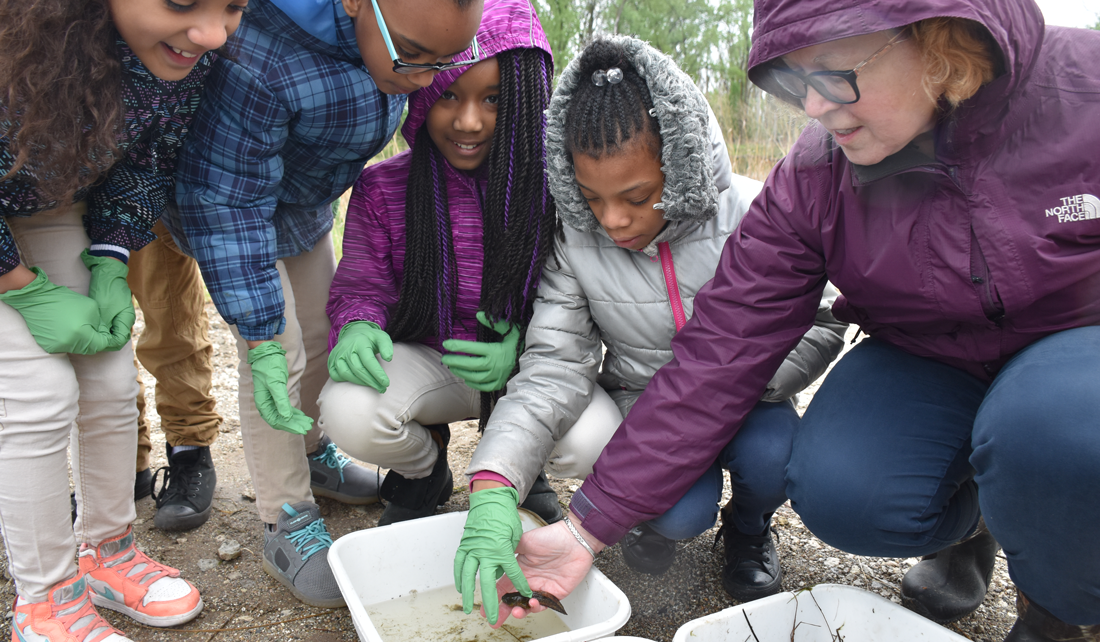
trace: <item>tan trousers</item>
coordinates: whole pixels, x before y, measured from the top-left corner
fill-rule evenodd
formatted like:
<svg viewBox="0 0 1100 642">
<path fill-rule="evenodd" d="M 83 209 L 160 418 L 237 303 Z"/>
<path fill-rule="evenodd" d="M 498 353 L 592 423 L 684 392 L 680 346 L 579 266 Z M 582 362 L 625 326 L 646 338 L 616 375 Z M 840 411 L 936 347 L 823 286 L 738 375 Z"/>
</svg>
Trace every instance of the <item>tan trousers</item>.
<svg viewBox="0 0 1100 642">
<path fill-rule="evenodd" d="M 391 382 L 384 395 L 369 387 L 347 382 L 328 381 L 320 397 L 321 427 L 338 446 L 352 457 L 393 470 L 410 479 L 423 478 L 430 474 L 437 457 L 437 446 L 424 426 L 449 423 L 477 416 L 480 412 L 480 395 L 442 365 L 440 352 L 420 343 L 395 343 L 392 361 L 378 360 Z"/>
<path fill-rule="evenodd" d="M 260 416 L 254 401 L 251 367 L 247 362 L 247 345 L 233 325 L 239 357 L 239 399 L 241 430 L 246 460 L 253 482 L 260 518 L 267 523 L 276 523 L 283 504 L 312 500 L 307 454 L 314 451 L 323 434 L 316 422 L 319 416 L 317 399 L 328 377 L 327 360 L 327 345 L 330 322 L 325 310 L 336 265 L 331 232 L 318 241 L 312 251 L 277 261 L 285 302 L 286 326 L 283 333 L 274 337 L 285 348 L 289 371 L 288 387 L 291 403 L 316 421 L 312 429 L 305 437 L 273 429 Z"/>
<path fill-rule="evenodd" d="M 90 355 L 47 354 L 36 344 L 19 312 L 0 302 L 0 525 L 8 558 L 8 568 L 20 596 L 32 602 L 44 600 L 50 586 L 76 575 L 75 555 L 77 541 L 95 544 L 122 533 L 136 517 L 133 499 L 134 476 L 129 466 L 136 453 L 137 386 L 131 344 L 121 350 Z M 82 224 L 83 202 L 71 207 L 26 218 L 7 218 L 24 264 L 43 268 L 52 282 L 86 295 L 90 277 L 78 254 L 90 245 Z M 74 526 L 70 524 L 68 469 L 70 447 L 79 516 Z"/>
<path fill-rule="evenodd" d="M 162 223 L 158 222 L 152 229 L 158 238 L 130 256 L 127 281 L 143 313 L 145 328 L 135 346 L 136 357 L 157 381 L 155 393 L 156 407 L 167 442 L 171 446 L 209 446 L 216 439 L 222 419 L 215 409 L 215 400 L 211 394 L 213 348 L 208 335 L 209 320 L 204 307 L 205 300 L 203 283 L 196 261 L 181 252 Z M 136 471 L 149 469 L 151 444 L 148 423 L 145 419 L 144 385 L 136 401 L 139 414 Z"/>
</svg>

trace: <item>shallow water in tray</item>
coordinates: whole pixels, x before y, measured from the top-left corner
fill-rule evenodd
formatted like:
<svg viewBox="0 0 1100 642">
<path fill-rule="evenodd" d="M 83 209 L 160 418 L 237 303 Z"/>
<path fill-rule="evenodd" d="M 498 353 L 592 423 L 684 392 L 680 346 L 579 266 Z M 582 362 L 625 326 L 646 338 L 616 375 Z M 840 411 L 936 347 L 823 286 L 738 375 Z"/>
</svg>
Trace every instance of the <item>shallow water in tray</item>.
<svg viewBox="0 0 1100 642">
<path fill-rule="evenodd" d="M 469 616 L 462 612 L 461 596 L 451 585 L 440 588 L 415 592 L 400 598 L 364 607 L 381 638 L 387 642 L 402 642 L 428 640 L 439 642 L 528 642 L 570 630 L 556 613 L 548 610 L 517 620 L 511 618 L 499 629 L 491 629 L 486 620 L 480 616 L 478 605 Z M 480 604 L 480 595 L 476 595 L 476 604 Z"/>
</svg>

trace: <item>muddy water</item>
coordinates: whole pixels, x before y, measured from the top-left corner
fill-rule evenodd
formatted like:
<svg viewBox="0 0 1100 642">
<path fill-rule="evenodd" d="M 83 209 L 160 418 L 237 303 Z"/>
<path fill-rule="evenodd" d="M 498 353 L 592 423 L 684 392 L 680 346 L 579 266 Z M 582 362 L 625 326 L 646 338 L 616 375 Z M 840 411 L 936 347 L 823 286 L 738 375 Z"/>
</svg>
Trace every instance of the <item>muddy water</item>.
<svg viewBox="0 0 1100 642">
<path fill-rule="evenodd" d="M 437 642 L 527 642 L 570 630 L 556 613 L 548 610 L 518 620 L 510 619 L 499 629 L 491 629 L 486 620 L 479 615 L 477 606 L 469 616 L 462 612 L 461 596 L 451 585 L 440 588 L 416 592 L 401 598 L 365 607 L 371 620 L 384 642 L 402 642 L 426 640 Z M 476 602 L 480 605 L 480 594 Z"/>
</svg>

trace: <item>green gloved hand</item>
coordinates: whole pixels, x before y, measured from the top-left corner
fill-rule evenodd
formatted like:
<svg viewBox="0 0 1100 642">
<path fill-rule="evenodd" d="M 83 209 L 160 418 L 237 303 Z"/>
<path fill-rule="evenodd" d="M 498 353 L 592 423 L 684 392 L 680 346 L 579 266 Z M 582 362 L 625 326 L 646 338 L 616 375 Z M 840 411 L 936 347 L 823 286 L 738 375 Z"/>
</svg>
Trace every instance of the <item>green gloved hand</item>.
<svg viewBox="0 0 1100 642">
<path fill-rule="evenodd" d="M 505 320 L 494 323 L 490 322 L 484 312 L 478 312 L 476 316 L 481 324 L 494 330 L 504 336 L 500 343 L 477 342 L 449 339 L 443 342 L 443 346 L 448 352 L 466 354 L 445 354 L 440 361 L 455 375 L 463 379 L 469 387 L 484 392 L 492 392 L 502 389 L 506 384 L 515 366 L 517 359 L 517 346 L 520 341 L 520 331 L 518 326 Z"/>
<path fill-rule="evenodd" d="M 348 382 L 370 387 L 381 393 L 385 392 L 391 382 L 378 361 L 376 354 L 389 363 L 393 358 L 393 345 L 390 336 L 373 322 L 357 321 L 346 324 L 340 331 L 337 344 L 330 353 L 328 360 L 329 373 L 332 380 L 339 382 Z"/>
<path fill-rule="evenodd" d="M 255 403 L 262 418 L 273 428 L 294 434 L 305 435 L 314 421 L 297 408 L 293 407 L 289 399 L 288 386 L 288 368 L 285 351 L 278 342 L 272 340 L 264 342 L 247 352 L 247 361 L 251 365 Z"/>
<path fill-rule="evenodd" d="M 80 258 L 91 273 L 88 296 L 97 302 L 99 306 L 101 322 L 109 331 L 113 339 L 107 350 L 119 350 L 130 340 L 132 328 L 136 320 L 132 294 L 127 282 L 128 266 L 120 261 L 109 257 L 92 256 L 86 248 L 81 253 Z"/>
<path fill-rule="evenodd" d="M 491 624 L 497 624 L 499 609 L 489 604 L 497 597 L 496 582 L 505 573 L 520 593 L 528 597 L 532 594 L 528 583 L 515 557 L 515 550 L 523 533 L 518 512 L 518 494 L 514 488 L 499 487 L 481 490 L 469 494 L 469 512 L 454 564 L 455 587 L 463 594 L 463 611 L 467 614 L 472 612 L 475 589 L 475 578 L 480 566 L 481 590 L 486 614 Z"/>
<path fill-rule="evenodd" d="M 36 342 L 42 349 L 51 354 L 66 353 L 89 355 L 112 349 L 117 350 L 122 346 L 114 347 L 115 339 L 102 323 L 98 304 L 92 298 L 80 295 L 68 288 L 50 282 L 44 271 L 36 267 L 31 269 L 37 277 L 21 289 L 8 291 L 0 294 L 0 300 L 13 308 L 21 314 Z"/>
</svg>

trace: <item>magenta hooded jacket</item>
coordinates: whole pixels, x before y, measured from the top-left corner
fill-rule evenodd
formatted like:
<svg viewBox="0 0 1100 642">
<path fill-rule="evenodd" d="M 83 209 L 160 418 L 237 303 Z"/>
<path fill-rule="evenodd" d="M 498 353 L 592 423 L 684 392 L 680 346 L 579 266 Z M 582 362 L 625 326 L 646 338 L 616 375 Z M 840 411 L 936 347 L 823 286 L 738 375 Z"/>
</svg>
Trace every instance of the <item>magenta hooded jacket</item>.
<svg viewBox="0 0 1100 642">
<path fill-rule="evenodd" d="M 354 186 L 347 213 L 342 249 L 343 254 L 332 283 L 326 310 L 332 323 L 329 339 L 330 350 L 334 347 L 344 324 L 358 320 L 371 321 L 386 329 L 389 316 L 399 297 L 405 257 L 405 195 L 411 157 L 411 149 L 365 169 Z M 476 341 L 483 258 L 481 201 L 489 180 L 484 173 L 468 173 L 457 170 L 444 160 L 449 213 L 451 218 L 458 287 L 453 336 L 448 338 Z M 539 48 L 550 54 L 550 48 L 538 18 L 528 0 L 486 0 L 477 37 L 483 60 L 512 49 Z M 438 73 L 430 85 L 409 95 L 407 118 L 400 131 L 411 148 L 418 132 L 424 124 L 429 110 L 440 96 L 468 67 Z M 427 337 L 422 342 L 442 351 L 440 337 Z M 455 59 L 472 58 L 472 52 L 468 50 Z"/>
<path fill-rule="evenodd" d="M 821 42 L 895 28 L 929 17 L 950 16 L 976 20 L 987 28 L 1000 48 L 1005 72 L 965 102 L 936 128 L 934 159 L 911 146 L 873 166 L 854 166 L 816 123 L 805 130 L 789 154 L 776 165 L 739 228 L 726 243 L 714 280 L 697 295 L 694 317 L 672 342 L 674 357 L 655 377 L 596 463 L 595 471 L 573 497 L 572 506 L 589 532 L 611 545 L 635 524 L 665 513 L 713 462 L 760 397 L 769 378 L 811 324 L 827 278 L 842 294 L 833 307 L 836 318 L 858 324 L 864 332 L 913 354 L 946 363 L 988 382 L 1017 351 L 1054 332 L 1100 323 L 1100 59 L 1100 32 L 1046 26 L 1034 0 L 757 0 L 749 76 L 757 85 L 766 82 L 762 66 L 786 53 Z"/>
</svg>

